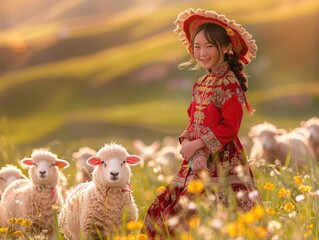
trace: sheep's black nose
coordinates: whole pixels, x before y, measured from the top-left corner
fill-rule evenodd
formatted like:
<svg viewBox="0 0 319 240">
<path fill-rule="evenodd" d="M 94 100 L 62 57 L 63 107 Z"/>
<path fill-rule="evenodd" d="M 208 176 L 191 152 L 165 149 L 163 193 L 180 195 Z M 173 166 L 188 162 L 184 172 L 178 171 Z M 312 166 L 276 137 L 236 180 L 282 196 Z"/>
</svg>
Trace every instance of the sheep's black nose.
<svg viewBox="0 0 319 240">
<path fill-rule="evenodd" d="M 118 176 L 119 174 L 119 172 L 115 172 L 114 174 L 114 172 L 110 172 L 110 174 L 114 177 Z"/>
<path fill-rule="evenodd" d="M 45 171 L 39 171 L 40 174 L 43 175 L 47 172 Z"/>
</svg>

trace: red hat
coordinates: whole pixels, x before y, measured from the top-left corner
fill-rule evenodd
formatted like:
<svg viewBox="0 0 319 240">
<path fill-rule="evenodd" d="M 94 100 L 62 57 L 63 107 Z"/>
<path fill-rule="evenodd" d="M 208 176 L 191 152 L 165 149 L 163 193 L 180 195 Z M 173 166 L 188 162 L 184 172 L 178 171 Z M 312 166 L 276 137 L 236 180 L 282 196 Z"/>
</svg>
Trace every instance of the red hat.
<svg viewBox="0 0 319 240">
<path fill-rule="evenodd" d="M 214 11 L 205 10 L 201 9 L 194 10 L 191 8 L 180 13 L 174 23 L 176 27 L 174 31 L 179 35 L 179 39 L 186 47 L 189 53 L 191 54 L 191 45 L 190 40 L 192 35 L 197 28 L 201 25 L 207 23 L 213 23 L 218 25 L 224 28 L 229 36 L 231 41 L 232 50 L 237 53 L 238 56 L 242 63 L 246 65 L 250 63 L 252 59 L 256 58 L 257 47 L 255 41 L 252 37 L 252 35 L 245 30 L 241 25 L 232 20 L 227 19 L 226 16 L 218 14 Z"/>
</svg>

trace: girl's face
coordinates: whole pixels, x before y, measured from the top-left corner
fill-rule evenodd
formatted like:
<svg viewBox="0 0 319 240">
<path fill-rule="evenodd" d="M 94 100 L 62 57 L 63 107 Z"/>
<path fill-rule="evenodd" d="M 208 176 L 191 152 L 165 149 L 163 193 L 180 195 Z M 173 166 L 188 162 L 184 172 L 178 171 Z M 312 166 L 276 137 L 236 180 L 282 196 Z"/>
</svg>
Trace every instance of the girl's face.
<svg viewBox="0 0 319 240">
<path fill-rule="evenodd" d="M 223 46 L 222 45 L 221 50 L 223 54 L 220 54 L 219 51 L 218 47 L 209 42 L 206 38 L 204 32 L 204 30 L 200 30 L 202 31 L 198 32 L 194 39 L 194 55 L 195 59 L 199 62 L 202 67 L 208 70 L 213 68 L 224 62 L 224 54 L 228 52 L 229 47 L 227 46 Z"/>
</svg>

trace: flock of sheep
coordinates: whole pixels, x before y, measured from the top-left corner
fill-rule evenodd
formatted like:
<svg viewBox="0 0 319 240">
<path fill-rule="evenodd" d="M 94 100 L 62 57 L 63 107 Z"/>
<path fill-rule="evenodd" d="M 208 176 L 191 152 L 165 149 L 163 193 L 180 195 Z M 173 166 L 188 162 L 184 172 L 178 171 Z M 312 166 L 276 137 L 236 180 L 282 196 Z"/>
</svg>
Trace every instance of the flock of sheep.
<svg viewBox="0 0 319 240">
<path fill-rule="evenodd" d="M 5 227 L 9 225 L 8 220 L 11 218 L 20 218 L 32 220 L 32 229 L 37 235 L 45 230 L 48 239 L 57 239 L 55 228 L 53 206 L 62 207 L 58 217 L 58 222 L 60 230 L 67 239 L 97 238 L 101 234 L 105 236 L 112 233 L 112 231 L 121 225 L 123 213 L 126 211 L 127 215 L 127 221 L 136 221 L 138 217 L 138 210 L 130 189 L 129 180 L 132 175 L 130 166 L 139 164 L 143 159 L 135 155 L 130 155 L 124 147 L 118 144 L 112 143 L 104 146 L 96 153 L 87 149 L 81 150 L 83 154 L 78 156 L 80 161 L 87 157 L 86 164 L 92 167 L 92 180 L 80 183 L 68 192 L 67 196 L 64 195 L 63 184 L 59 183 L 63 177 L 62 170 L 69 166 L 68 162 L 59 158 L 47 149 L 35 149 L 30 158 L 25 158 L 21 160 L 21 164 L 29 168 L 28 177 L 24 176 L 18 168 L 12 165 L 7 165 L 0 170 L 2 192 L 0 206 L 0 226 Z M 82 167 L 78 169 L 84 173 L 84 169 Z"/>
<path fill-rule="evenodd" d="M 302 121 L 298 127 L 289 131 L 285 129 L 279 129 L 272 124 L 267 122 L 253 126 L 247 135 L 252 139 L 253 143 L 251 148 L 249 157 L 253 165 L 257 160 L 263 159 L 270 163 L 281 166 L 285 166 L 292 168 L 293 170 L 300 171 L 308 167 L 310 162 L 309 159 L 313 159 L 319 162 L 319 120 L 316 116 L 305 121 Z"/>
<path fill-rule="evenodd" d="M 76 178 L 77 185 L 70 189 L 66 189 L 66 179 L 62 171 L 69 166 L 68 162 L 59 158 L 47 149 L 35 149 L 32 153 L 31 157 L 22 159 L 20 164 L 29 168 L 28 177 L 23 174 L 20 169 L 12 165 L 3 166 L 0 170 L 0 227 L 6 227 L 10 218 L 21 218 L 33 220 L 32 229 L 36 233 L 45 229 L 49 239 L 56 239 L 54 228 L 54 205 L 61 209 L 58 215 L 59 229 L 67 239 L 79 239 L 89 236 L 95 238 L 101 234 L 106 236 L 112 233 L 117 227 L 121 226 L 123 213 L 127 216 L 127 221 L 134 221 L 138 219 L 138 210 L 131 192 L 129 183 L 132 175 L 130 166 L 140 164 L 143 168 L 145 164 L 155 172 L 160 180 L 167 181 L 176 171 L 182 161 L 179 151 L 180 146 L 175 138 L 166 137 L 161 144 L 158 140 L 148 146 L 139 140 L 134 140 L 133 145 L 138 155 L 130 155 L 124 147 L 114 143 L 106 144 L 98 152 L 88 147 L 84 147 L 72 155 L 76 162 L 77 173 Z M 316 116 L 302 123 L 297 128 L 290 131 L 279 129 L 267 122 L 253 126 L 247 135 L 252 143 L 247 150 L 251 165 L 262 158 L 272 164 L 283 165 L 288 163 L 290 167 L 299 170 L 306 166 L 308 158 L 319 160 L 319 120 Z"/>
</svg>

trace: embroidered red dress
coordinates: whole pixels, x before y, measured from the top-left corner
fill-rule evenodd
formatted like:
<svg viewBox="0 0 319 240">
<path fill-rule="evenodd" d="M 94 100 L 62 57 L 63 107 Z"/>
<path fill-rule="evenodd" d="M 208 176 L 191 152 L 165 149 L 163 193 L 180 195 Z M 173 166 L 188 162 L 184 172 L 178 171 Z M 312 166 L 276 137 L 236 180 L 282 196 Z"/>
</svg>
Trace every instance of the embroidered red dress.
<svg viewBox="0 0 319 240">
<path fill-rule="evenodd" d="M 151 239 L 159 232 L 168 230 L 172 232 L 173 230 L 163 224 L 171 217 L 177 215 L 181 208 L 178 202 L 181 196 L 187 196 L 191 195 L 187 191 L 187 186 L 192 179 L 196 179 L 197 175 L 190 169 L 190 163 L 200 155 L 205 155 L 208 159 L 208 167 L 210 178 L 210 182 L 213 186 L 217 186 L 219 190 L 216 196 L 219 201 L 227 205 L 227 193 L 223 190 L 230 186 L 234 193 L 241 192 L 241 198 L 237 199 L 238 207 L 244 211 L 250 210 L 257 202 L 247 196 L 256 189 L 253 175 L 247 162 L 246 155 L 240 142 L 238 136 L 243 114 L 243 106 L 245 102 L 245 96 L 234 74 L 229 68 L 228 63 L 224 62 L 213 70 L 210 74 L 205 75 L 194 84 L 192 94 L 192 101 L 188 109 L 189 123 L 179 139 L 181 143 L 185 137 L 191 141 L 200 138 L 205 144 L 204 148 L 197 151 L 189 161 L 184 160 L 181 166 L 172 180 L 164 190 L 155 199 L 149 208 L 145 217 L 143 232 L 147 233 Z M 257 199 L 261 200 L 257 191 Z M 243 173 L 246 178 L 241 178 Z M 237 171 L 241 168 L 241 174 Z"/>
</svg>

